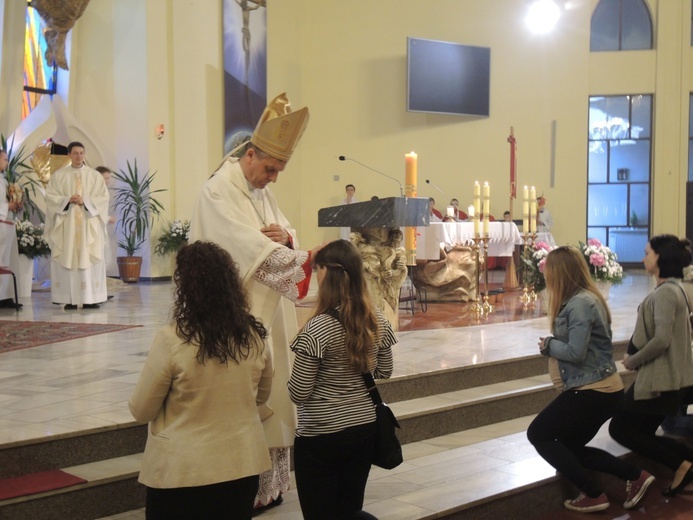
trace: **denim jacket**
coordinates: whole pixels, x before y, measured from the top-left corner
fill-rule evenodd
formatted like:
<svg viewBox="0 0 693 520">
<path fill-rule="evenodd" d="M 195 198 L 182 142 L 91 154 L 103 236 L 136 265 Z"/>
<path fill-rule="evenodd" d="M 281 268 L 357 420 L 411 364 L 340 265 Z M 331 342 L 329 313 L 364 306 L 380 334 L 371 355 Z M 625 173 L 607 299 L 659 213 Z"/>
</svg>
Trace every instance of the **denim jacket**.
<svg viewBox="0 0 693 520">
<path fill-rule="evenodd" d="M 613 359 L 612 334 L 605 310 L 596 296 L 587 291 L 579 291 L 563 305 L 553 324 L 553 337 L 547 340 L 542 353 L 558 361 L 560 376 L 566 390 L 597 382 L 617 373 L 616 366 Z"/>
</svg>

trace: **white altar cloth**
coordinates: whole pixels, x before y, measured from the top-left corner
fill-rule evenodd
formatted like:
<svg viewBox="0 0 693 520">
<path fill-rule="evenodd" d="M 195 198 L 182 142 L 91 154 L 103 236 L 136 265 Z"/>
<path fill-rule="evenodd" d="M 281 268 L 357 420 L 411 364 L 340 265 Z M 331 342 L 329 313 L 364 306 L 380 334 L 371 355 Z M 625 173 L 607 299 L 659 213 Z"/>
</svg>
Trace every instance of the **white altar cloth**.
<svg viewBox="0 0 693 520">
<path fill-rule="evenodd" d="M 440 246 L 450 248 L 456 245 L 473 245 L 474 229 L 474 222 L 442 222 L 436 223 L 432 222 L 428 227 L 417 227 L 417 260 L 438 260 L 440 256 Z M 513 255 L 515 245 L 523 244 L 521 236 L 515 223 L 495 221 L 489 223 L 489 232 L 490 236 L 488 254 L 494 257 L 498 256 L 509 257 Z"/>
</svg>

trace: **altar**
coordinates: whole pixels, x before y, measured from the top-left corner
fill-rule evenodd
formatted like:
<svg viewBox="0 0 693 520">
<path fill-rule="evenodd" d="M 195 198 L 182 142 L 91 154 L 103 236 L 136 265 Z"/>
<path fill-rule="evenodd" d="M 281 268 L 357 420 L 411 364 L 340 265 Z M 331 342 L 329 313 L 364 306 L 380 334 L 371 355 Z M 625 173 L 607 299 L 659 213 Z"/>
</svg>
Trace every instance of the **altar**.
<svg viewBox="0 0 693 520">
<path fill-rule="evenodd" d="M 417 260 L 439 260 L 441 247 L 445 250 L 449 250 L 456 246 L 471 246 L 474 242 L 474 222 L 431 222 L 429 226 L 417 228 Z M 489 223 L 489 241 L 488 256 L 493 257 L 512 257 L 516 246 L 523 244 L 522 238 L 515 223 L 495 221 Z"/>
</svg>

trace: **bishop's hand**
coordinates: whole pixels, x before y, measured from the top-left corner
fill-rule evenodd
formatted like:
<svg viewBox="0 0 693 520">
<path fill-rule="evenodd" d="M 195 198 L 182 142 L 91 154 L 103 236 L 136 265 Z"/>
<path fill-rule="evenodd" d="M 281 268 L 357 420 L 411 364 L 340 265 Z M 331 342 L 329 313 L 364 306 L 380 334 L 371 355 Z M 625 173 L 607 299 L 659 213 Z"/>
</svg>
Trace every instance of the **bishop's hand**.
<svg viewBox="0 0 693 520">
<path fill-rule="evenodd" d="M 271 240 L 286 246 L 290 245 L 290 236 L 288 232 L 282 227 L 279 224 L 273 223 L 268 226 L 261 228 L 261 232 Z"/>
</svg>

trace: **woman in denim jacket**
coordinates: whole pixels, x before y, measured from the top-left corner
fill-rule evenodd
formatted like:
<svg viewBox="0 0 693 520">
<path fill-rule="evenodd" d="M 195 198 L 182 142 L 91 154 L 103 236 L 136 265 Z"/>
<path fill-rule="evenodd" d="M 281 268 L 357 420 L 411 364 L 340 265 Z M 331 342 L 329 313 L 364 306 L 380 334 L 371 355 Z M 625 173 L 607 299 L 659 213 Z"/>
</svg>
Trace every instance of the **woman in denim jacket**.
<svg viewBox="0 0 693 520">
<path fill-rule="evenodd" d="M 651 238 L 645 249 L 644 265 L 647 272 L 656 278 L 657 286 L 640 305 L 634 333 L 626 356 L 623 362 L 626 368 L 637 371 L 635 383 L 627 390 L 623 409 L 615 416 L 610 425 L 610 434 L 619 443 L 638 453 L 669 467 L 674 473 L 673 483 L 662 492 L 666 496 L 674 496 L 693 481 L 693 449 L 671 438 L 657 435 L 657 430 L 667 415 L 678 410 L 688 389 L 693 385 L 693 354 L 691 348 L 691 331 L 687 298 L 681 283 L 684 267 L 690 265 L 692 257 L 689 240 L 670 235 L 660 235 Z"/>
<path fill-rule="evenodd" d="M 634 467 L 604 450 L 585 446 L 594 437 L 604 423 L 609 420 L 622 404 L 624 387 L 613 360 L 611 318 L 608 306 L 591 279 L 587 265 L 580 251 L 573 247 L 563 246 L 549 252 L 544 269 L 549 298 L 549 316 L 553 335 L 539 339 L 540 352 L 549 358 L 549 373 L 554 384 L 562 393 L 537 416 L 528 428 L 527 437 L 540 455 L 581 491 L 577 498 L 565 501 L 564 506 L 572 511 L 587 512 L 599 511 L 609 507 L 609 500 L 590 470 L 597 470 L 617 476 L 626 482 L 626 496 L 624 507 L 628 509 L 635 507 L 655 478 L 647 472 Z"/>
</svg>

